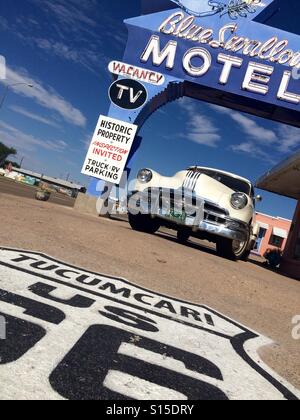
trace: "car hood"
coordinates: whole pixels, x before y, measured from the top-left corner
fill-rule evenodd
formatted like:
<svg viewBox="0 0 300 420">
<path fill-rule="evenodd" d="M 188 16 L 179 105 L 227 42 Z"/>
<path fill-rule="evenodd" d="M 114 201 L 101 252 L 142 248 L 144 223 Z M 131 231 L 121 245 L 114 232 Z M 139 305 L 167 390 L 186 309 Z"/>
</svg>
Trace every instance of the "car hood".
<svg viewBox="0 0 300 420">
<path fill-rule="evenodd" d="M 231 196 L 235 191 L 226 186 L 220 182 L 202 173 L 197 181 L 194 190 L 197 196 L 201 197 L 225 209 L 229 212 L 229 216 L 234 219 L 241 220 L 247 223 L 251 220 L 253 216 L 253 212 L 254 208 L 251 200 L 248 196 L 248 205 L 242 210 L 238 210 L 234 209 L 231 205 Z"/>
<path fill-rule="evenodd" d="M 228 203 L 228 199 L 235 191 L 226 186 L 220 182 L 204 174 L 201 174 L 198 180 L 194 189 L 197 195 L 203 198 L 213 202 L 220 205 L 224 202 L 225 196 Z"/>
</svg>

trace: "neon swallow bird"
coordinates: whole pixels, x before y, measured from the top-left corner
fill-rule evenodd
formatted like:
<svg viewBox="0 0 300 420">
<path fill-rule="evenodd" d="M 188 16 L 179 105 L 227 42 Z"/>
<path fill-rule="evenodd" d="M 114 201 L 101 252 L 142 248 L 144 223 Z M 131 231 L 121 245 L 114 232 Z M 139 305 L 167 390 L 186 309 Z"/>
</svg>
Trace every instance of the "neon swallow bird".
<svg viewBox="0 0 300 420">
<path fill-rule="evenodd" d="M 203 10 L 203 0 L 170 0 L 183 9 L 186 12 L 196 17 L 204 17 L 216 15 L 220 14 L 220 18 L 221 17 L 228 14 L 231 19 L 237 19 L 240 17 L 246 18 L 249 13 L 256 13 L 256 6 L 261 3 L 261 0 L 230 0 L 226 3 L 218 1 L 214 1 L 210 0 L 207 1 L 207 10 Z"/>
</svg>

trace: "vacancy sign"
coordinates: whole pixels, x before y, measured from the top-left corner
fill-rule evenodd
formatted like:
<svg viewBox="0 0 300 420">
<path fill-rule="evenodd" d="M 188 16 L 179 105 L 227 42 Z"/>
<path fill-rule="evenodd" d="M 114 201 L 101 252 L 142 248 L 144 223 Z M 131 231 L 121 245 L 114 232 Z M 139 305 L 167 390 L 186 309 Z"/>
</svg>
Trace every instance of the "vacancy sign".
<svg viewBox="0 0 300 420">
<path fill-rule="evenodd" d="M 161 85 L 165 83 L 165 76 L 160 73 L 124 63 L 117 61 L 112 61 L 109 65 L 109 71 L 113 74 L 120 76 L 129 78 L 154 85 Z"/>
<path fill-rule="evenodd" d="M 120 184 L 121 180 L 130 152 L 137 130 L 137 126 L 126 122 L 107 117 L 101 115 L 98 122 L 93 138 L 86 157 L 82 171 L 83 174 L 86 175 L 115 184 Z"/>
</svg>

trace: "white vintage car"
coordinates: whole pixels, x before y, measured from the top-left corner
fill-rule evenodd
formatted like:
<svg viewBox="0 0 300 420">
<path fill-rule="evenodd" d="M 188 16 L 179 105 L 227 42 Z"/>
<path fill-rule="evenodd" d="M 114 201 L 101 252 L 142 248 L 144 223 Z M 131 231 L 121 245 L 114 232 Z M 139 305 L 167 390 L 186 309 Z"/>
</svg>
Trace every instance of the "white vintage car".
<svg viewBox="0 0 300 420">
<path fill-rule="evenodd" d="M 255 219 L 255 202 L 261 200 L 260 196 L 255 197 L 254 188 L 250 181 L 234 174 L 214 169 L 202 167 L 191 167 L 186 170 L 179 172 L 172 177 L 165 177 L 149 169 L 143 169 L 139 171 L 135 188 L 128 200 L 129 222 L 134 230 L 150 233 L 154 233 L 162 226 L 176 230 L 179 242 L 186 243 L 191 236 L 207 240 L 216 244 L 218 254 L 223 257 L 234 260 L 247 259 L 256 241 L 259 229 Z"/>
</svg>

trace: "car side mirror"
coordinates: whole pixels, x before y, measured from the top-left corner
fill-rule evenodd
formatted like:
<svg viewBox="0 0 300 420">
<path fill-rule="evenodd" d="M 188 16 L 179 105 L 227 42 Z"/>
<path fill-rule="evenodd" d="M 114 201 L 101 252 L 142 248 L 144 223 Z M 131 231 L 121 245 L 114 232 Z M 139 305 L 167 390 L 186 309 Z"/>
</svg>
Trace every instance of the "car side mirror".
<svg viewBox="0 0 300 420">
<path fill-rule="evenodd" d="M 255 199 L 256 202 L 262 202 L 263 201 L 263 197 L 261 195 L 257 195 Z"/>
</svg>

